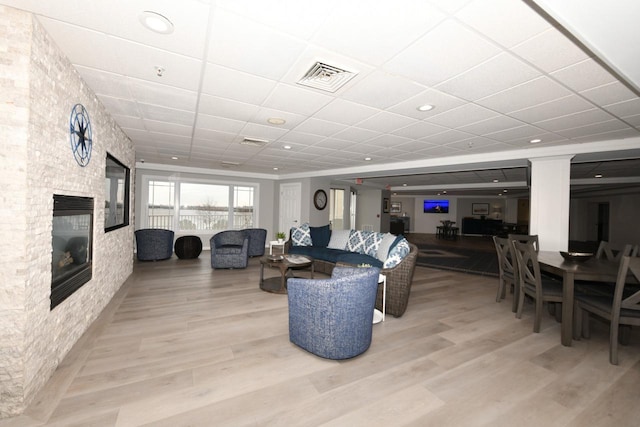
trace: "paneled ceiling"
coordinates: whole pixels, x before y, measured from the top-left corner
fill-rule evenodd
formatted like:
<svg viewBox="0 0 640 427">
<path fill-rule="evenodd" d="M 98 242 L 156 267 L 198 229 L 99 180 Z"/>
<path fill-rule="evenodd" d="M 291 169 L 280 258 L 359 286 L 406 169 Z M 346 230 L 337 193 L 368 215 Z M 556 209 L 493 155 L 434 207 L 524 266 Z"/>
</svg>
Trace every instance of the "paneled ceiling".
<svg viewBox="0 0 640 427">
<path fill-rule="evenodd" d="M 611 144 L 628 139 L 634 141 L 624 155 L 640 159 L 640 85 L 614 62 L 621 56 L 583 48 L 592 45 L 558 25 L 533 2 L 509 0 L 406 0 L 395 1 L 215 0 L 0 0 L 1 4 L 32 11 L 134 144 L 138 163 L 219 170 L 223 174 L 240 174 L 278 178 L 328 175 L 349 181 L 363 175 L 367 182 L 404 191 L 403 183 L 410 187 L 479 183 L 489 181 L 523 183 L 527 151 L 569 146 L 578 148 L 593 143 Z M 623 17 L 640 16 L 640 1 L 606 2 L 609 13 L 598 16 L 614 40 L 619 28 L 631 47 L 640 37 L 638 25 L 627 25 Z M 342 87 L 331 93 L 297 83 L 317 61 L 356 74 Z M 606 170 L 605 178 L 617 174 L 640 176 L 638 163 L 614 163 L 598 166 L 600 159 L 584 157 L 587 164 L 571 172 L 586 177 L 598 170 Z M 477 168 L 403 168 L 404 164 L 477 155 Z M 156 33 L 142 26 L 140 16 L 145 11 L 158 12 L 174 24 L 171 34 Z M 497 167 L 486 164 L 504 151 L 519 161 Z M 582 9 L 601 2 L 591 1 L 577 2 Z M 435 107 L 427 112 L 417 110 L 426 103 Z M 630 65 L 640 68 L 636 51 Z M 325 73 L 319 78 L 329 80 L 338 76 Z M 245 144 L 246 138 L 263 141 Z M 485 189 L 492 194 L 498 187 Z"/>
</svg>

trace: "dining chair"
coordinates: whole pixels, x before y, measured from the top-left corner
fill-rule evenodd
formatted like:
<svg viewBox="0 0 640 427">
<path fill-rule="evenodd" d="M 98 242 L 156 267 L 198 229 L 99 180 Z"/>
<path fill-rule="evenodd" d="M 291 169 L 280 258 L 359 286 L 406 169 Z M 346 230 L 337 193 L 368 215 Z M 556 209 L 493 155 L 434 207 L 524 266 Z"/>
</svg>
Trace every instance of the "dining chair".
<svg viewBox="0 0 640 427">
<path fill-rule="evenodd" d="M 613 253 L 613 249 L 611 245 L 608 241 L 601 241 L 596 252 L 595 257 L 599 259 L 604 258 L 615 261 L 620 260 L 622 256 L 627 256 L 631 255 L 633 248 L 631 244 L 626 244 L 620 251 L 615 254 Z"/>
<path fill-rule="evenodd" d="M 628 285 L 628 274 L 630 270 L 636 280 L 640 281 L 640 257 L 622 256 L 620 263 L 613 297 L 594 295 L 576 295 L 574 302 L 574 324 L 576 328 L 580 328 L 580 334 L 574 334 L 576 338 L 583 337 L 587 339 L 590 338 L 590 313 L 610 321 L 610 364 L 618 365 L 618 349 L 619 333 L 621 325 L 640 326 L 640 290 L 635 286 L 635 292 L 624 292 Z"/>
<path fill-rule="evenodd" d="M 535 305 L 534 326 L 533 331 L 537 334 L 540 330 L 543 305 L 545 302 L 555 304 L 555 308 L 556 320 L 560 320 L 559 318 L 561 311 L 560 305 L 563 297 L 562 287 L 562 283 L 558 281 L 550 279 L 541 275 L 537 254 L 533 241 L 523 243 L 516 240 L 511 240 L 512 249 L 516 257 L 519 270 L 519 281 L 520 287 L 516 315 L 517 318 L 521 318 L 524 304 L 524 298 L 526 294 L 535 300 Z"/>
<path fill-rule="evenodd" d="M 534 243 L 534 247 L 536 252 L 539 252 L 539 240 L 538 235 L 516 234 L 508 234 L 507 238 L 509 241 L 516 240 L 522 243 L 532 242 Z"/>
<path fill-rule="evenodd" d="M 518 273 L 518 269 L 516 257 L 512 254 L 512 248 L 509 240 L 505 238 L 501 238 L 497 236 L 493 236 L 493 239 L 497 254 L 499 270 L 499 284 L 495 302 L 499 302 L 506 297 L 506 288 L 513 289 L 513 294 L 512 311 L 516 313 L 519 292 Z"/>
</svg>

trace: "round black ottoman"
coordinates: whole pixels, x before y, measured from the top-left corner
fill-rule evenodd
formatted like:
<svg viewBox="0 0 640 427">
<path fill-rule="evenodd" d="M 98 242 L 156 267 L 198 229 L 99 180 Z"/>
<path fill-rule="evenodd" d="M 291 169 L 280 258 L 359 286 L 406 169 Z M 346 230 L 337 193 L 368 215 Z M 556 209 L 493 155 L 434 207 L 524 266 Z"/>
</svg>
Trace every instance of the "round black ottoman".
<svg viewBox="0 0 640 427">
<path fill-rule="evenodd" d="M 202 243 L 201 239 L 197 236 L 182 236 L 176 239 L 174 246 L 174 250 L 176 255 L 179 259 L 189 259 L 198 258 L 202 250 Z"/>
</svg>

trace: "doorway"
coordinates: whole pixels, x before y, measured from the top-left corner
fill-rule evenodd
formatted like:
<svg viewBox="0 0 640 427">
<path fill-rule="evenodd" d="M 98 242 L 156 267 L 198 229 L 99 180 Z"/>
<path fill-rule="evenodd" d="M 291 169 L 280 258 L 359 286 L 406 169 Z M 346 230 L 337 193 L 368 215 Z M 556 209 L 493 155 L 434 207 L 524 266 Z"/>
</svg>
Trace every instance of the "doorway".
<svg viewBox="0 0 640 427">
<path fill-rule="evenodd" d="M 278 231 L 282 231 L 287 235 L 291 227 L 298 226 L 301 214 L 301 182 L 296 182 L 294 183 L 285 183 L 280 185 L 279 216 L 280 218 Z"/>
</svg>

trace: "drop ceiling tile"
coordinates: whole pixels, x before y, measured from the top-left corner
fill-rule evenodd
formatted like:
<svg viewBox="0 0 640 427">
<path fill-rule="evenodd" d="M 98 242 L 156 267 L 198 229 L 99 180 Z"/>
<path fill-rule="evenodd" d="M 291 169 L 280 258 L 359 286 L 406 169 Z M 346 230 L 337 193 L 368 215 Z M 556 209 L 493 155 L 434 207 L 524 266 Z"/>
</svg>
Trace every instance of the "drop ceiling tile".
<svg viewBox="0 0 640 427">
<path fill-rule="evenodd" d="M 202 88 L 203 93 L 246 103 L 261 105 L 275 87 L 277 82 L 273 80 L 224 67 L 211 63 L 207 63 L 203 79 Z"/>
<path fill-rule="evenodd" d="M 272 126 L 255 124 L 256 123 L 247 123 L 242 130 L 241 133 L 243 137 L 251 137 L 268 140 L 272 142 L 286 134 L 288 130 Z"/>
<path fill-rule="evenodd" d="M 624 129 L 615 129 L 615 123 L 609 123 L 609 128 L 613 129 L 613 130 L 597 133 L 590 129 L 584 129 L 583 132 L 576 130 L 572 133 L 577 136 L 572 136 L 572 142 L 577 142 L 581 143 L 588 142 L 606 141 L 630 138 L 636 138 L 640 136 L 640 134 L 637 129 L 630 128 Z M 604 130 L 605 126 L 599 126 L 597 130 Z M 581 133 L 584 135 L 578 136 Z"/>
<path fill-rule="evenodd" d="M 508 53 L 502 53 L 455 77 L 436 86 L 438 90 L 458 97 L 473 101 L 507 89 L 535 78 L 542 75 L 533 68 Z"/>
<path fill-rule="evenodd" d="M 301 2 L 297 0 L 279 0 L 276 7 L 271 2 L 257 2 L 253 0 L 217 0 L 216 5 L 248 18 L 253 21 L 262 23 L 280 31 L 308 40 L 317 30 L 336 5 L 336 0 L 329 0 L 321 2 Z"/>
<path fill-rule="evenodd" d="M 408 138 L 418 139 L 444 132 L 449 129 L 438 125 L 437 125 L 423 121 L 419 121 L 421 122 L 414 123 L 410 125 L 396 130 L 392 132 L 395 135 L 402 136 Z"/>
<path fill-rule="evenodd" d="M 399 145 L 405 144 L 411 141 L 411 139 L 399 136 L 388 134 L 384 134 L 369 140 L 361 144 L 368 145 L 372 147 L 395 147 Z"/>
<path fill-rule="evenodd" d="M 267 108 L 262 108 L 251 118 L 251 122 L 265 125 L 282 129 L 293 129 L 309 117 L 303 115 Z M 284 119 L 285 123 L 281 125 L 275 125 L 268 122 L 269 118 L 277 118 Z"/>
<path fill-rule="evenodd" d="M 373 161 L 383 159 L 388 161 L 390 159 L 395 157 L 395 156 L 404 154 L 407 152 L 393 148 L 382 148 L 372 152 L 371 156 Z"/>
<path fill-rule="evenodd" d="M 145 129 L 144 122 L 141 118 L 137 117 L 133 117 L 121 115 L 112 115 L 113 118 L 121 128 L 125 128 L 143 130 Z"/>
<path fill-rule="evenodd" d="M 450 147 L 456 148 L 464 152 L 469 152 L 481 147 L 490 146 L 496 144 L 496 141 L 491 140 L 483 137 L 475 136 L 475 137 L 461 141 L 456 142 L 446 145 Z"/>
<path fill-rule="evenodd" d="M 463 25 L 450 19 L 448 19 L 430 31 L 392 59 L 383 66 L 386 71 L 398 75 L 407 77 L 427 86 L 433 86 L 457 75 L 499 53 L 499 48 Z M 456 55 L 451 53 L 464 51 L 465 55 Z"/>
<path fill-rule="evenodd" d="M 533 107 L 539 104 L 547 102 L 570 95 L 571 92 L 548 77 L 541 77 L 477 101 L 476 103 L 500 112 L 507 113 Z"/>
<path fill-rule="evenodd" d="M 132 98 L 128 83 L 127 78 L 121 75 L 83 66 L 77 65 L 75 67 L 86 82 L 97 95 L 104 95 L 117 98 L 130 99 Z"/>
<path fill-rule="evenodd" d="M 353 142 L 340 139 L 333 137 L 331 138 L 326 138 L 314 145 L 315 146 L 320 147 L 340 150 L 353 144 Z"/>
<path fill-rule="evenodd" d="M 198 130 L 199 129 L 214 130 L 223 132 L 236 134 L 240 132 L 244 127 L 246 122 L 242 121 L 213 116 L 211 116 L 204 114 L 198 114 L 196 126 Z"/>
<path fill-rule="evenodd" d="M 357 2 L 339 2 L 339 7 L 334 8 L 313 39 L 313 43 L 370 64 L 379 65 L 396 54 L 399 48 L 406 46 L 444 19 L 445 15 L 426 2 L 413 1 L 407 4 L 378 3 L 373 7 Z M 358 18 L 358 25 L 354 26 L 353 17 Z"/>
<path fill-rule="evenodd" d="M 449 14 L 453 14 L 462 8 L 472 0 L 429 0 L 430 3 L 437 7 L 444 12 Z"/>
<path fill-rule="evenodd" d="M 553 77 L 573 90 L 579 92 L 598 87 L 616 81 L 613 76 L 593 59 L 589 58 L 579 63 L 572 65 L 551 73 Z"/>
<path fill-rule="evenodd" d="M 248 121 L 258 112 L 259 107 L 249 104 L 203 94 L 200 99 L 200 103 L 198 108 L 200 113 L 242 121 Z"/>
<path fill-rule="evenodd" d="M 419 151 L 415 154 L 421 157 L 425 156 L 428 158 L 432 157 L 449 156 L 462 154 L 461 150 L 454 147 L 448 146 L 436 146 L 427 148 Z"/>
<path fill-rule="evenodd" d="M 317 91 L 300 86 L 296 86 L 285 84 L 278 84 L 263 104 L 265 107 L 285 111 L 297 112 L 299 114 L 309 116 L 313 114 L 331 102 L 334 98 L 330 96 L 322 94 Z"/>
<path fill-rule="evenodd" d="M 529 142 L 532 139 L 546 133 L 545 130 L 531 125 L 524 125 L 522 126 L 513 128 L 495 132 L 486 134 L 484 136 L 491 139 L 502 142 L 523 141 Z"/>
<path fill-rule="evenodd" d="M 146 120 L 163 121 L 170 123 L 178 124 L 186 126 L 192 126 L 194 123 L 195 115 L 193 112 L 181 110 L 177 110 L 156 105 L 137 103 L 138 108 L 142 115 L 142 118 Z"/>
<path fill-rule="evenodd" d="M 303 41 L 287 35 L 254 21 L 249 26 L 240 16 L 223 9 L 217 9 L 212 23 L 207 58 L 208 62 L 219 64 L 226 67 L 275 80 L 279 80 L 293 64 L 298 56 L 303 50 L 305 45 Z"/>
<path fill-rule="evenodd" d="M 402 128 L 417 122 L 415 119 L 411 119 L 407 117 L 387 112 L 381 112 L 370 118 L 358 123 L 358 127 L 364 128 L 370 130 L 384 133 L 391 132 L 397 129 Z"/>
<path fill-rule="evenodd" d="M 447 131 L 434 135 L 423 138 L 421 139 L 431 144 L 438 146 L 443 146 L 450 143 L 470 138 L 474 136 L 474 135 L 468 133 L 455 130 L 447 130 Z"/>
<path fill-rule="evenodd" d="M 214 145 L 224 144 L 225 147 L 233 142 L 237 139 L 237 133 L 231 133 L 214 130 L 211 130 L 199 128 L 194 131 L 194 140 L 207 141 L 209 144 Z"/>
<path fill-rule="evenodd" d="M 592 135 L 604 134 L 609 132 L 620 131 L 626 131 L 630 128 L 625 124 L 617 120 L 610 120 L 610 121 L 592 124 L 585 126 L 570 129 L 563 130 L 555 132 L 568 138 L 574 139 L 584 137 L 589 137 Z M 594 139 L 598 140 L 599 138 Z"/>
<path fill-rule="evenodd" d="M 284 142 L 297 144 L 302 145 L 312 145 L 319 142 L 325 138 L 324 136 L 307 133 L 296 131 L 295 130 L 287 133 L 287 134 L 280 138 L 280 141 L 284 143 Z"/>
<path fill-rule="evenodd" d="M 599 109 L 593 109 L 585 111 L 540 122 L 535 123 L 536 126 L 553 132 L 580 127 L 590 124 L 609 121 L 613 119 L 611 115 Z"/>
<path fill-rule="evenodd" d="M 470 124 L 498 116 L 499 115 L 495 112 L 478 105 L 472 104 L 466 104 L 459 107 L 431 117 L 428 120 L 429 123 L 434 123 L 441 126 L 452 128 L 458 127 L 461 124 Z"/>
<path fill-rule="evenodd" d="M 630 125 L 636 127 L 639 131 L 640 129 L 640 114 L 636 115 L 628 116 L 624 118 L 625 122 L 629 123 Z"/>
<path fill-rule="evenodd" d="M 579 96 L 572 94 L 571 95 L 527 108 L 509 113 L 510 116 L 530 123 L 537 122 L 587 110 L 592 109 L 593 105 Z"/>
<path fill-rule="evenodd" d="M 297 126 L 294 130 L 298 132 L 307 133 L 324 136 L 331 136 L 347 128 L 345 125 L 313 118 L 310 118 L 301 124 Z"/>
<path fill-rule="evenodd" d="M 497 116 L 489 119 L 474 123 L 469 125 L 458 127 L 458 130 L 478 135 L 484 135 L 509 129 L 519 127 L 523 125 L 521 121 L 505 116 Z"/>
<path fill-rule="evenodd" d="M 606 105 L 605 109 L 611 113 L 618 117 L 626 118 L 630 116 L 634 116 L 640 114 L 640 98 L 637 98 L 626 101 L 609 105 Z"/>
<path fill-rule="evenodd" d="M 394 147 L 404 152 L 413 153 L 414 157 L 412 160 L 415 160 L 415 156 L 415 152 L 423 149 L 435 147 L 435 145 L 425 141 L 418 140 L 414 140 Z"/>
<path fill-rule="evenodd" d="M 588 55 L 565 36 L 557 29 L 552 27 L 540 34 L 527 40 L 520 44 L 511 48 L 513 52 L 528 61 L 536 67 L 545 72 L 550 73 L 588 59 Z"/>
<path fill-rule="evenodd" d="M 374 71 L 365 77 L 360 79 L 351 87 L 343 93 L 342 98 L 372 107 L 380 109 L 385 109 L 403 101 L 419 92 L 424 91 L 423 87 L 405 78 L 399 76 L 395 76 L 382 71 Z"/>
<path fill-rule="evenodd" d="M 583 91 L 580 94 L 598 105 L 607 105 L 621 102 L 634 99 L 639 99 L 637 95 L 621 83 L 616 81 L 605 85 Z"/>
<path fill-rule="evenodd" d="M 544 19 L 533 13 L 529 6 L 520 1 L 504 0 L 493 0 L 489 6 L 485 0 L 475 0 L 456 13 L 456 17 L 487 37 L 506 47 L 511 47 L 540 33 L 551 27 Z"/>
<path fill-rule="evenodd" d="M 129 87 L 129 91 L 134 99 L 138 102 L 147 104 L 162 105 L 170 104 L 172 108 L 180 110 L 194 111 L 197 103 L 197 94 L 196 92 L 142 80 L 132 78 L 128 78 L 127 81 Z"/>
<path fill-rule="evenodd" d="M 432 116 L 449 110 L 458 107 L 466 102 L 458 98 L 434 89 L 427 89 L 419 94 L 408 99 L 387 109 L 388 111 L 414 118 L 420 120 L 427 119 Z M 434 109 L 429 111 L 419 111 L 417 108 L 426 104 L 434 106 Z"/>
<path fill-rule="evenodd" d="M 333 101 L 324 107 L 313 116 L 319 119 L 341 123 L 347 125 L 353 125 L 378 113 L 380 110 L 360 104 L 342 99 L 334 99 Z"/>
<path fill-rule="evenodd" d="M 334 137 L 355 142 L 364 142 L 377 136 L 381 134 L 381 132 L 374 131 L 357 127 L 350 127 L 346 129 L 335 134 Z"/>
<path fill-rule="evenodd" d="M 121 99 L 108 96 L 99 96 L 99 98 L 102 103 L 108 110 L 112 115 L 118 115 L 142 118 L 142 114 L 136 103 L 132 100 Z"/>
<path fill-rule="evenodd" d="M 176 135 L 186 137 L 191 137 L 192 127 L 178 124 L 170 123 L 159 121 L 148 120 L 144 120 L 144 124 L 146 129 L 152 132 L 154 132 L 172 135 Z"/>
</svg>

